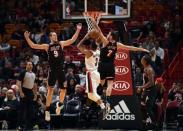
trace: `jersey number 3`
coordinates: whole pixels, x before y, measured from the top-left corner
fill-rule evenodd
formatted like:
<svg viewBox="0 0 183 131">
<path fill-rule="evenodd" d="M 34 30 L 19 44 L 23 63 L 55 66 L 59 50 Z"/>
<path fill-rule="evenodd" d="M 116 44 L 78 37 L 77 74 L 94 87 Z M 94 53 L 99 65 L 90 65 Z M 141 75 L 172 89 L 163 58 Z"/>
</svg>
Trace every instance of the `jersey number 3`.
<svg viewBox="0 0 183 131">
<path fill-rule="evenodd" d="M 54 57 L 58 57 L 58 51 L 54 51 Z"/>
</svg>

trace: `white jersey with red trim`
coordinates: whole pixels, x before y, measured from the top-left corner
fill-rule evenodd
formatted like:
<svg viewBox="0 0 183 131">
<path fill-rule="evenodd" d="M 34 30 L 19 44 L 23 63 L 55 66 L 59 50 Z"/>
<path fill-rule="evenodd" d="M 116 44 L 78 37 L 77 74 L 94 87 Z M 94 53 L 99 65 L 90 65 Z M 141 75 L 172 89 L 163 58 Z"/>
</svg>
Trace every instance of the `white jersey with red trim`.
<svg viewBox="0 0 183 131">
<path fill-rule="evenodd" d="M 98 69 L 98 65 L 100 57 L 100 51 L 98 50 L 94 51 L 92 51 L 93 55 L 90 57 L 89 58 L 85 57 L 85 61 L 86 69 L 89 71 L 93 71 Z"/>
</svg>

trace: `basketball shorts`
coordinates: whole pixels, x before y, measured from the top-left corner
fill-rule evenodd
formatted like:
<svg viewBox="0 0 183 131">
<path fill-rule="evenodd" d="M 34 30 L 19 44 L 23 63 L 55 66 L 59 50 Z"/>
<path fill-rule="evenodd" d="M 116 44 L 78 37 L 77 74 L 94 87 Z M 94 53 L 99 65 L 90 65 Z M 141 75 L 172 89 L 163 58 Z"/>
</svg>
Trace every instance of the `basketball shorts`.
<svg viewBox="0 0 183 131">
<path fill-rule="evenodd" d="M 100 75 L 98 71 L 96 70 L 94 71 L 87 71 L 86 74 L 86 93 L 97 93 L 97 88 L 100 82 Z"/>
<path fill-rule="evenodd" d="M 112 80 L 115 78 L 115 67 L 114 63 L 110 62 L 101 62 L 99 63 L 98 72 L 99 70 L 101 80 L 107 79 Z"/>
<path fill-rule="evenodd" d="M 57 80 L 58 82 L 58 87 L 60 88 L 64 88 L 65 76 L 65 74 L 63 70 L 62 69 L 58 70 L 54 70 L 50 69 L 48 75 L 48 84 L 50 87 L 54 87 L 56 83 Z"/>
</svg>

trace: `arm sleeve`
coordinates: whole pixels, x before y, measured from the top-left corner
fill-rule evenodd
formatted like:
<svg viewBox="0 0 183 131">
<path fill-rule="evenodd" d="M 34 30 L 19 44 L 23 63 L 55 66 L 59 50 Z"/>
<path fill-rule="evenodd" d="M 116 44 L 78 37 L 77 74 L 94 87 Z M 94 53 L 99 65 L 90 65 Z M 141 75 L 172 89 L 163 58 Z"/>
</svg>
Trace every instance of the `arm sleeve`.
<svg viewBox="0 0 183 131">
<path fill-rule="evenodd" d="M 21 72 L 18 78 L 19 81 L 23 81 L 23 80 L 25 76 L 26 71 L 22 71 L 24 72 Z"/>
</svg>

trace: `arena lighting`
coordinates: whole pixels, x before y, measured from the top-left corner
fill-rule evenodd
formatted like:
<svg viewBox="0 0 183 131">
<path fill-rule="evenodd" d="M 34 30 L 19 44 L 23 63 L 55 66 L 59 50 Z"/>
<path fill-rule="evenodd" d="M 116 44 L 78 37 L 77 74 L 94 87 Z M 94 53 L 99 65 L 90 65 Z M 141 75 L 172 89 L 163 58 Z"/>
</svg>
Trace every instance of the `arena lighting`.
<svg viewBox="0 0 183 131">
<path fill-rule="evenodd" d="M 127 0 L 123 0 L 124 3 L 127 3 Z"/>
</svg>

